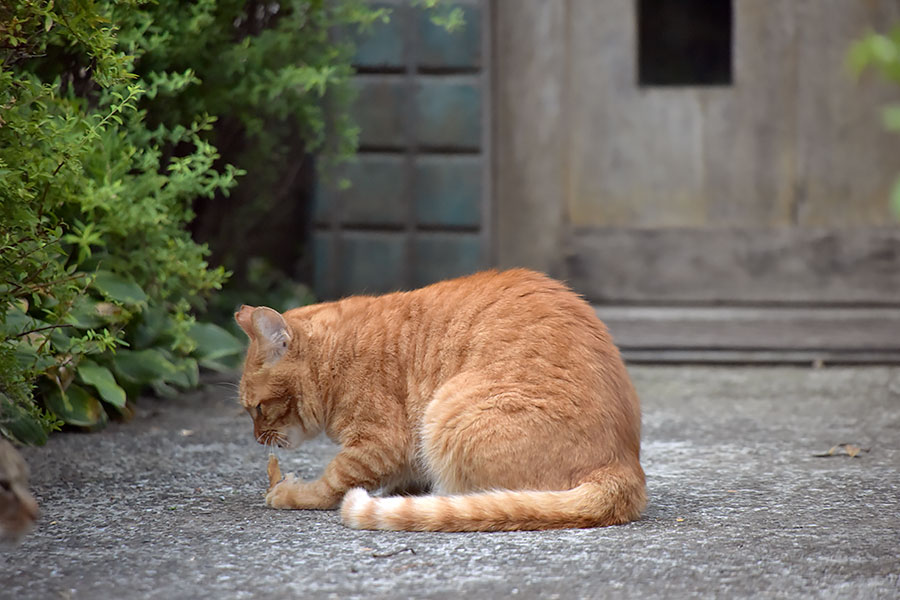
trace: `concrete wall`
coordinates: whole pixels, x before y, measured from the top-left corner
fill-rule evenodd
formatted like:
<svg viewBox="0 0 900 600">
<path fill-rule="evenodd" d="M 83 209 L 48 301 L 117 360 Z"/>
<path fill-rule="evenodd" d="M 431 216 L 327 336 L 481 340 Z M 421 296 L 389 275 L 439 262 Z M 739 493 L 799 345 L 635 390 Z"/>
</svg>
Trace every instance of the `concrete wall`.
<svg viewBox="0 0 900 600">
<path fill-rule="evenodd" d="M 806 294 L 791 289 L 791 300 L 816 301 L 820 284 L 840 288 L 841 281 L 816 279 L 815 269 L 827 271 L 834 265 L 882 278 L 900 264 L 895 223 L 888 210 L 888 189 L 900 170 L 900 136 L 883 132 L 879 107 L 900 97 L 898 90 L 869 75 L 856 82 L 844 65 L 849 44 L 870 29 L 885 29 L 900 21 L 900 4 L 893 0 L 734 0 L 733 85 L 710 87 L 642 87 L 637 84 L 635 2 L 631 0 L 494 0 L 495 189 L 498 261 L 504 266 L 527 265 L 572 278 L 598 299 L 705 301 L 743 300 L 728 280 L 728 265 L 721 265 L 718 278 L 707 277 L 705 294 L 679 295 L 663 284 L 651 289 L 637 279 L 656 261 L 647 231 L 670 231 L 659 252 L 680 235 L 687 267 L 705 253 L 721 251 L 741 257 L 741 246 L 732 244 L 728 231 L 761 231 L 782 240 L 780 250 L 789 254 L 796 249 L 788 231 L 797 231 L 801 267 L 809 283 Z M 754 277 L 765 288 L 766 261 L 775 262 L 780 256 L 762 249 L 751 271 L 739 266 L 741 280 Z M 640 232 L 639 248 L 650 244 L 649 256 L 633 260 L 621 238 L 630 231 Z M 877 250 L 862 249 L 865 228 L 889 228 Z M 754 295 L 755 301 L 778 300 L 786 291 L 774 279 L 770 289 Z M 815 265 L 819 238 L 831 240 L 831 262 Z M 888 286 L 875 283 L 879 302 L 897 292 L 895 277 Z M 620 263 L 620 283 L 594 281 Z M 614 243 L 602 232 L 614 232 L 621 237 Z M 588 245 L 579 241 L 582 234 L 592 238 Z"/>
</svg>

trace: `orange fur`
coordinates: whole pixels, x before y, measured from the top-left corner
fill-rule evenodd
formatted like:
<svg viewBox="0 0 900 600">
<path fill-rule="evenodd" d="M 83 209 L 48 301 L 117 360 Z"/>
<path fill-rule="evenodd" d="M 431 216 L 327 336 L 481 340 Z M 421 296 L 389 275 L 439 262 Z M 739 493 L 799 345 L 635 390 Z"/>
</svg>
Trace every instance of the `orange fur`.
<svg viewBox="0 0 900 600">
<path fill-rule="evenodd" d="M 317 481 L 303 482 L 289 475 L 270 489 L 265 502 L 276 508 L 336 508 L 343 498 L 342 515 L 345 524 L 356 528 L 443 531 L 505 530 L 586 527 L 625 523 L 637 519 L 645 504 L 644 474 L 639 463 L 641 408 L 616 346 L 590 306 L 562 284 L 532 271 L 518 269 L 503 272 L 489 271 L 411 291 L 375 297 L 362 296 L 290 310 L 282 315 L 268 308 L 243 307 L 234 317 L 251 338 L 241 383 L 241 402 L 254 419 L 254 434 L 261 443 L 292 447 L 323 431 L 342 448 Z M 431 496 L 372 498 L 365 490 L 403 491 L 415 488 L 433 489 Z"/>
</svg>

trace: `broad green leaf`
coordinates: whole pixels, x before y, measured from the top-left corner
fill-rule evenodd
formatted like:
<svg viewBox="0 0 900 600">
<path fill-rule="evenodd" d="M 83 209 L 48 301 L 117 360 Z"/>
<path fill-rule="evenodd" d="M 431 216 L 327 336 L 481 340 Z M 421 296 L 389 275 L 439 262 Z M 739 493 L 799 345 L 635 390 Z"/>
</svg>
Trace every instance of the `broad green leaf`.
<svg viewBox="0 0 900 600">
<path fill-rule="evenodd" d="M 150 384 L 156 395 L 162 398 L 173 399 L 178 397 L 180 393 L 178 389 L 169 385 L 162 381 L 156 381 Z"/>
<path fill-rule="evenodd" d="M 0 415 L 0 424 L 5 432 L 12 436 L 15 440 L 24 444 L 41 446 L 47 442 L 47 434 L 39 421 L 22 408 L 16 405 L 4 394 L 0 393 L 0 407 L 2 411 Z"/>
<path fill-rule="evenodd" d="M 5 322 L 2 323 L 3 326 L 2 333 L 15 335 L 47 326 L 48 324 L 30 316 L 23 310 L 23 306 L 19 303 L 11 303 L 6 314 Z"/>
<path fill-rule="evenodd" d="M 109 369 L 90 360 L 85 359 L 80 362 L 77 368 L 77 373 L 82 382 L 97 389 L 102 399 L 118 408 L 124 407 L 126 400 L 126 395 L 124 390 L 117 384 L 113 375 Z"/>
<path fill-rule="evenodd" d="M 187 380 L 189 387 L 193 388 L 199 386 L 199 363 L 194 359 L 189 357 L 184 359 L 182 372 L 186 373 Z"/>
<path fill-rule="evenodd" d="M 132 338 L 132 346 L 136 349 L 141 349 L 149 347 L 159 340 L 172 321 L 168 314 L 163 308 L 157 307 L 152 307 L 142 312 L 140 316 Z"/>
<path fill-rule="evenodd" d="M 193 358 L 189 357 L 178 359 L 175 363 L 177 370 L 173 375 L 166 378 L 165 381 L 176 385 L 184 389 L 189 389 L 195 387 L 199 384 L 199 366 L 197 361 Z"/>
<path fill-rule="evenodd" d="M 98 270 L 92 285 L 98 290 L 113 300 L 126 304 L 138 304 L 146 302 L 148 298 L 145 292 L 134 282 L 120 275 L 108 271 Z"/>
<path fill-rule="evenodd" d="M 92 329 L 101 327 L 121 317 L 123 313 L 123 308 L 109 302 L 104 302 L 85 296 L 81 296 L 74 303 L 66 321 L 80 329 Z"/>
<path fill-rule="evenodd" d="M 56 361 L 50 353 L 45 351 L 39 351 L 37 342 L 32 343 L 30 339 L 26 337 L 16 339 L 13 343 L 13 350 L 17 363 L 21 368 L 36 372 L 42 372 L 56 364 Z"/>
<path fill-rule="evenodd" d="M 189 333 L 196 343 L 196 348 L 193 353 L 202 363 L 206 361 L 216 361 L 229 356 L 238 356 L 244 351 L 244 346 L 240 340 L 221 327 L 212 323 L 195 323 Z"/>
<path fill-rule="evenodd" d="M 133 383 L 140 384 L 146 384 L 171 377 L 178 369 L 158 351 L 154 349 L 146 349 L 137 351 L 123 350 L 118 350 L 112 360 L 113 366 L 116 373 Z"/>
<path fill-rule="evenodd" d="M 57 386 L 53 386 L 44 397 L 46 407 L 54 413 L 67 424 L 85 427 L 92 427 L 105 425 L 108 418 L 99 400 L 77 385 L 72 383 L 64 392 Z"/>
<path fill-rule="evenodd" d="M 48 436 L 38 421 L 33 418 L 24 412 L 19 415 L 4 422 L 3 427 L 16 441 L 28 445 L 41 446 L 46 443 Z"/>
<path fill-rule="evenodd" d="M 239 354 L 233 354 L 213 360 L 205 359 L 199 361 L 200 366 L 207 369 L 219 372 L 233 371 L 240 368 L 242 363 L 242 356 Z"/>
<path fill-rule="evenodd" d="M 73 334 L 77 335 L 77 331 L 71 327 L 58 327 L 50 330 L 50 338 L 54 350 L 58 353 L 66 353 L 72 348 L 73 342 Z"/>
</svg>

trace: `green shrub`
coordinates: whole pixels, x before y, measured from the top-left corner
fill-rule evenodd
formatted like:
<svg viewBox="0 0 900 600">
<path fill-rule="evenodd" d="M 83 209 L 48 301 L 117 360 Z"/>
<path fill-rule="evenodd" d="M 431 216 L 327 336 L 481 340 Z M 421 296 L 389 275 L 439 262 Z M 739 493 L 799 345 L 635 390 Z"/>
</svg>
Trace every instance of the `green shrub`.
<svg viewBox="0 0 900 600">
<path fill-rule="evenodd" d="M 258 267 L 263 256 L 281 280 L 302 275 L 305 209 L 313 191 L 315 166 L 327 173 L 331 165 L 348 159 L 356 150 L 358 130 L 348 114 L 353 95 L 351 60 L 355 35 L 390 17 L 390 9 L 367 0 L 267 1 L 223 0 L 185 3 L 177 0 L 159 0 L 140 11 L 124 11 L 119 38 L 130 53 L 140 56 L 134 70 L 144 80 L 154 81 L 189 76 L 193 83 L 175 94 L 157 95 L 142 102 L 151 123 L 186 124 L 197 114 L 217 115 L 217 120 L 205 138 L 230 162 L 246 172 L 230 198 L 201 199 L 194 205 L 199 218 L 191 225 L 197 239 L 210 243 L 214 259 L 234 272 L 227 295 L 214 298 L 219 318 L 232 310 L 231 299 L 247 293 L 283 295 L 290 283 L 261 289 Z M 459 27 L 462 22 L 462 10 L 430 0 L 414 0 L 446 28 Z"/>
<path fill-rule="evenodd" d="M 349 118 L 352 45 L 336 30 L 364 29 L 390 13 L 363 0 L 295 0 L 284 2 L 229 0 L 175 1 L 22 0 L 0 6 L 0 433 L 26 443 L 44 443 L 48 432 L 64 424 L 88 428 L 103 426 L 110 416 L 129 414 L 128 400 L 148 386 L 166 396 L 197 384 L 199 367 L 222 368 L 233 366 L 242 346 L 221 327 L 193 319 L 212 291 L 220 288 L 228 274 L 207 264 L 208 248 L 193 241 L 186 229 L 198 200 L 220 201 L 233 190 L 238 177 L 248 172 L 250 193 L 227 214 L 231 239 L 239 239 L 250 223 L 271 212 L 271 184 L 295 158 L 298 138 L 303 153 L 315 153 L 325 165 L 348 158 L 356 149 L 357 129 Z M 276 292 L 275 304 L 302 301 L 307 292 L 255 260 L 246 280 Z M 461 24 L 460 9 L 435 10 L 433 19 L 451 29 Z M 223 160 L 216 147 L 230 144 L 229 161 Z M 438 0 L 418 0 L 418 4 L 433 10 Z"/>
<path fill-rule="evenodd" d="M 280 267 L 279 277 L 284 280 L 301 258 L 300 236 L 286 225 L 293 222 L 302 230 L 303 193 L 296 181 L 310 182 L 313 161 L 302 157 L 315 154 L 323 167 L 350 157 L 355 150 L 358 132 L 348 115 L 352 96 L 350 60 L 354 51 L 350 44 L 340 42 L 334 31 L 341 27 L 366 27 L 388 16 L 388 11 L 361 0 L 268 2 L 225 0 L 186 3 L 175 0 L 161 0 L 138 11 L 122 10 L 116 21 L 121 24 L 119 39 L 126 51 L 139 57 L 133 68 L 143 81 L 167 81 L 175 77 L 190 79 L 190 84 L 174 93 L 153 94 L 141 101 L 149 122 L 170 127 L 187 125 L 198 114 L 216 115 L 216 121 L 203 137 L 244 173 L 233 197 L 200 198 L 193 206 L 201 214 L 193 227 L 198 238 L 211 243 L 215 260 L 237 274 L 228 295 L 215 300 L 215 316 L 222 320 L 233 311 L 234 301 L 251 302 L 244 294 L 259 295 L 273 290 L 258 287 L 259 281 L 248 268 L 264 254 L 272 266 Z M 279 296 L 286 286 L 278 285 Z"/>
<path fill-rule="evenodd" d="M 0 432 L 25 443 L 44 443 L 47 432 L 64 423 L 84 427 L 101 427 L 111 414 L 127 413 L 126 399 L 148 385 L 164 395 L 196 384 L 198 363 L 220 364 L 224 348 L 236 356 L 241 346 L 221 330 L 210 340 L 211 325 L 196 324 L 190 314 L 211 290 L 220 287 L 226 275 L 222 268 L 210 269 L 205 260 L 207 250 L 193 242 L 184 226 L 192 217 L 191 204 L 195 197 L 229 190 L 238 171 L 230 166 L 214 168 L 217 152 L 203 137 L 213 119 L 201 115 L 186 126 L 148 126 L 137 102 L 151 94 L 176 93 L 190 83 L 186 77 L 136 83 L 130 73 L 133 59 L 118 51 L 110 19 L 112 2 L 21 2 L 0 9 L 0 360 Z M 118 8 L 138 10 L 133 4 Z"/>
</svg>

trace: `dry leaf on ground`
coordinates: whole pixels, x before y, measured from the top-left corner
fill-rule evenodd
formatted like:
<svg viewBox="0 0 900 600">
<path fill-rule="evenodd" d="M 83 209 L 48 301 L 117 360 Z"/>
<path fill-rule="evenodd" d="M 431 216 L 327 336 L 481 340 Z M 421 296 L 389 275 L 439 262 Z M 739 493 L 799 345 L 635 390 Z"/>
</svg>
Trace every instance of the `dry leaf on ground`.
<svg viewBox="0 0 900 600">
<path fill-rule="evenodd" d="M 282 478 L 278 460 L 274 453 L 269 455 L 267 466 L 267 471 L 269 482 L 269 489 L 272 489 Z"/>
<path fill-rule="evenodd" d="M 858 445 L 847 443 L 843 443 L 832 446 L 826 453 L 816 454 L 812 456 L 827 458 L 841 456 L 848 456 L 852 458 L 859 456 L 862 453 L 866 453 L 870 452 L 870 448 L 862 448 Z"/>
</svg>

